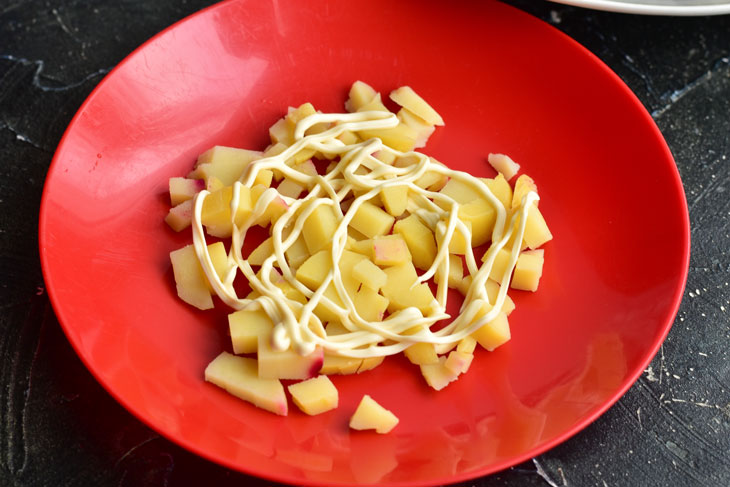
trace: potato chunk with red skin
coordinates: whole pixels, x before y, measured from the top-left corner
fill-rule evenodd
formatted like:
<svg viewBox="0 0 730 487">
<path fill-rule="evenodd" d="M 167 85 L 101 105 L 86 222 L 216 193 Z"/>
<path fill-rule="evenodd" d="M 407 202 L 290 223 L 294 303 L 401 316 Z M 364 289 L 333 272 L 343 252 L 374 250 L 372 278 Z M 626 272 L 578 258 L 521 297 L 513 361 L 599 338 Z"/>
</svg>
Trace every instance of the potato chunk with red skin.
<svg viewBox="0 0 730 487">
<path fill-rule="evenodd" d="M 398 418 L 390 411 L 386 409 L 379 404 L 368 395 L 364 395 L 349 423 L 350 428 L 358 430 L 363 430 L 374 429 L 376 433 L 383 434 L 390 432 L 399 422 Z"/>
</svg>

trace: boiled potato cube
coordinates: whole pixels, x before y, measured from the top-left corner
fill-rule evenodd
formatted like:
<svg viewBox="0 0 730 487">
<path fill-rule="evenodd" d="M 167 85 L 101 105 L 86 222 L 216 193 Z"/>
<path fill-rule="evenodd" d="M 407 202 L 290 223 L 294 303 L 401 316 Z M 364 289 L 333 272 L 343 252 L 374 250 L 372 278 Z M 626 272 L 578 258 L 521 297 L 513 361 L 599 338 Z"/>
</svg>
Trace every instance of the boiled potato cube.
<svg viewBox="0 0 730 487">
<path fill-rule="evenodd" d="M 415 185 L 421 188 L 426 189 L 430 191 L 439 191 L 447 184 L 448 178 L 446 175 L 433 171 L 426 171 L 421 177 L 414 182 Z"/>
<path fill-rule="evenodd" d="M 354 266 L 352 272 L 353 276 L 357 281 L 362 283 L 364 287 L 377 291 L 383 286 L 384 286 L 387 280 L 387 276 L 384 271 L 368 259 L 364 259 Z"/>
<path fill-rule="evenodd" d="M 372 238 L 372 248 L 373 262 L 379 266 L 392 266 L 411 262 L 411 256 L 407 246 L 401 235 L 396 234 Z"/>
<path fill-rule="evenodd" d="M 383 363 L 385 357 L 370 357 L 363 359 L 362 363 L 356 372 L 359 374 L 366 371 L 371 370 Z"/>
<path fill-rule="evenodd" d="M 296 279 L 313 291 L 317 289 L 323 282 L 332 267 L 332 260 L 330 252 L 322 250 L 309 257 L 297 270 L 295 275 Z"/>
<path fill-rule="evenodd" d="M 172 177 L 169 181 L 169 190 L 171 205 L 175 206 L 185 201 L 192 199 L 197 193 L 206 188 L 206 184 L 204 180 L 200 179 L 191 179 L 180 177 Z"/>
<path fill-rule="evenodd" d="M 477 343 L 474 337 L 468 336 L 459 341 L 457 347 L 457 351 L 467 354 L 472 354 L 475 349 Z"/>
<path fill-rule="evenodd" d="M 419 342 L 412 345 L 408 348 L 404 350 L 404 353 L 410 362 L 416 365 L 432 364 L 436 364 L 439 362 L 439 358 L 432 343 Z"/>
<path fill-rule="evenodd" d="M 509 340 L 511 336 L 508 319 L 504 312 L 500 312 L 494 319 L 475 331 L 472 335 L 480 345 L 488 351 L 492 351 Z M 486 309 L 484 313 L 478 314 L 475 320 L 487 313 Z"/>
<path fill-rule="evenodd" d="M 232 231 L 231 215 L 230 208 L 233 195 L 233 188 L 230 186 L 226 186 L 216 191 L 210 193 L 203 202 L 201 213 L 201 223 L 205 226 L 208 233 L 213 236 L 222 238 L 229 237 Z M 253 207 L 250 191 L 248 187 L 241 187 L 239 194 L 239 202 L 234 222 L 238 225 L 242 225 L 251 214 Z"/>
<path fill-rule="evenodd" d="M 257 344 L 258 376 L 263 379 L 307 379 L 316 376 L 319 372 L 322 366 L 323 360 L 323 351 L 321 347 L 317 346 L 313 352 L 305 356 L 301 355 L 291 348 L 283 351 L 275 350 L 271 345 L 270 340 L 270 336 L 265 336 L 259 335 Z"/>
<path fill-rule="evenodd" d="M 425 315 L 430 311 L 432 303 L 435 299 L 429 287 L 426 283 L 419 284 L 411 289 L 411 286 L 417 281 L 417 274 L 411 262 L 410 263 L 389 267 L 384 270 L 388 278 L 386 285 L 381 288 L 382 295 L 389 300 L 388 311 L 392 312 L 412 306 L 417 308 Z"/>
<path fill-rule="evenodd" d="M 224 389 L 231 394 L 270 412 L 285 416 L 288 412 L 288 406 L 283 386 L 278 379 L 270 379 L 260 378 L 257 373 L 256 360 L 249 358 L 235 356 L 226 352 L 222 353 L 205 368 L 205 380 L 214 384 Z"/>
<path fill-rule="evenodd" d="M 196 165 L 195 173 L 200 177 L 207 181 L 214 176 L 220 180 L 224 185 L 231 185 L 241 177 L 249 165 L 254 161 L 262 157 L 262 152 L 222 146 L 215 146 L 199 156 Z"/>
<path fill-rule="evenodd" d="M 467 204 L 481 197 L 480 193 L 471 185 L 465 182 L 455 179 L 450 179 L 446 184 L 439 192 L 444 195 L 449 197 L 460 204 Z M 450 209 L 450 205 L 438 201 L 434 201 L 440 206 L 445 209 Z"/>
<path fill-rule="evenodd" d="M 250 265 L 257 265 L 259 266 L 263 264 L 264 260 L 273 255 L 274 251 L 272 236 L 265 240 L 252 251 L 249 255 L 247 259 Z"/>
<path fill-rule="evenodd" d="M 208 286 L 208 282 L 203 270 L 198 260 L 193 246 L 189 245 L 171 252 L 170 255 L 178 296 L 185 302 L 203 310 L 213 308 L 213 301 Z"/>
<path fill-rule="evenodd" d="M 338 404 L 338 391 L 326 375 L 320 375 L 320 376 L 297 383 L 289 385 L 288 388 L 294 402 L 303 412 L 309 415 L 316 415 L 337 408 Z"/>
<path fill-rule="evenodd" d="M 449 251 L 451 254 L 465 255 L 470 247 L 471 249 L 471 243 L 458 228 L 456 228 L 448 245 Z M 469 232 L 472 233 L 472 225 L 471 221 L 463 221 L 464 225 Z M 441 231 L 445 233 L 447 226 L 444 221 L 438 223 L 437 228 L 441 227 Z"/>
<path fill-rule="evenodd" d="M 538 287 L 540 278 L 542 274 L 542 270 L 544 261 L 544 250 L 542 249 L 523 251 L 518 258 L 516 264 L 513 278 L 510 286 L 515 289 L 530 291 L 536 291 Z"/>
<path fill-rule="evenodd" d="M 362 364 L 363 360 L 358 358 L 344 357 L 335 355 L 325 354 L 323 364 L 320 373 L 324 375 L 332 375 L 336 374 L 343 375 L 356 374 Z"/>
<path fill-rule="evenodd" d="M 553 237 L 540 211 L 537 206 L 533 204 L 528 211 L 524 235 L 524 241 L 531 250 L 536 249 L 552 239 Z"/>
<path fill-rule="evenodd" d="M 252 353 L 257 351 L 258 347 L 258 341 L 260 336 L 267 338 L 269 337 L 273 328 L 273 323 L 265 311 L 261 309 L 253 310 L 242 309 L 228 315 L 229 330 L 234 353 L 239 354 Z"/>
<path fill-rule="evenodd" d="M 504 275 L 507 271 L 511 254 L 508 249 L 504 247 L 498 251 L 495 256 L 492 267 L 489 274 L 489 278 L 497 282 L 501 282 Z M 487 255 L 486 251 L 481 261 L 484 261 Z"/>
<path fill-rule="evenodd" d="M 282 195 L 295 199 L 297 199 L 305 189 L 305 187 L 292 179 L 284 178 L 280 183 L 276 190 Z"/>
<path fill-rule="evenodd" d="M 307 117 L 316 113 L 315 109 L 311 103 L 308 102 L 301 105 L 297 108 L 289 107 L 288 113 L 285 118 L 289 124 L 292 128 L 292 130 L 296 128 L 297 123 Z"/>
<path fill-rule="evenodd" d="M 395 218 L 384 211 L 380 208 L 367 201 L 365 201 L 356 211 L 350 223 L 351 227 L 360 232 L 369 238 L 389 233 L 394 222 Z"/>
<path fill-rule="evenodd" d="M 404 185 L 392 186 L 384 187 L 380 195 L 385 209 L 390 215 L 397 217 L 404 213 L 406 209 L 408 201 L 408 187 Z"/>
<path fill-rule="evenodd" d="M 459 219 L 465 223 L 469 223 L 472 230 L 471 242 L 471 246 L 476 247 L 482 245 L 491 240 L 492 233 L 496 220 L 497 214 L 494 208 L 485 199 L 479 198 L 469 203 L 460 206 L 458 213 Z"/>
<path fill-rule="evenodd" d="M 228 256 L 226 252 L 224 244 L 221 242 L 217 242 L 212 244 L 207 245 L 207 250 L 215 271 L 219 279 L 223 281 L 228 270 Z"/>
<path fill-rule="evenodd" d="M 397 157 L 396 154 L 391 151 L 381 150 L 374 153 L 373 156 L 374 157 L 385 164 L 392 165 Z"/>
<path fill-rule="evenodd" d="M 349 112 L 355 112 L 375 98 L 378 93 L 369 85 L 359 80 L 354 82 L 349 91 L 349 97 L 345 104 L 345 109 Z"/>
<path fill-rule="evenodd" d="M 356 292 L 353 301 L 353 303 L 357 312 L 364 320 L 372 322 L 381 321 L 388 306 L 389 300 L 368 287 L 363 287 L 358 291 Z"/>
<path fill-rule="evenodd" d="M 294 269 L 297 269 L 310 255 L 303 236 L 301 234 L 285 252 L 285 256 L 289 265 Z"/>
<path fill-rule="evenodd" d="M 487 279 L 485 286 L 488 298 L 491 303 L 496 303 L 497 296 L 501 287 L 499 283 L 491 279 Z M 505 294 L 505 299 L 502 307 L 500 311 L 504 312 L 508 317 L 515 308 L 515 304 L 509 295 L 510 294 Z"/>
<path fill-rule="evenodd" d="M 285 118 L 281 118 L 269 128 L 269 132 L 270 138 L 273 144 L 280 143 L 284 145 L 289 146 L 294 143 L 294 130 L 292 126 Z"/>
<path fill-rule="evenodd" d="M 369 258 L 372 258 L 372 251 L 373 243 L 372 239 L 357 240 L 353 239 L 350 241 L 348 241 L 346 248 L 353 251 L 361 254 Z M 347 230 L 351 230 L 350 226 Z"/>
<path fill-rule="evenodd" d="M 338 221 L 335 213 L 332 207 L 327 205 L 319 205 L 309 216 L 306 220 L 302 228 L 302 234 L 309 253 L 313 255 L 319 251 L 330 247 L 333 237 L 338 225 Z"/>
<path fill-rule="evenodd" d="M 377 92 L 376 95 L 368 102 L 364 104 L 357 110 L 358 112 L 373 111 L 379 111 L 386 112 L 390 113 L 390 111 L 382 102 L 381 95 Z"/>
<path fill-rule="evenodd" d="M 409 86 L 403 86 L 390 93 L 390 99 L 396 103 L 422 119 L 429 124 L 443 126 L 444 122 L 441 116 L 422 98 Z"/>
<path fill-rule="evenodd" d="M 495 170 L 504 176 L 509 181 L 519 170 L 520 166 L 508 156 L 504 154 L 496 154 L 490 153 L 488 156 L 488 162 Z"/>
<path fill-rule="evenodd" d="M 415 215 L 408 215 L 410 216 L 396 222 L 393 229 L 394 233 L 402 236 L 406 243 L 414 264 L 418 269 L 427 270 L 432 265 L 437 253 L 437 249 L 435 239 L 432 231 Z"/>
<path fill-rule="evenodd" d="M 533 179 L 528 176 L 524 174 L 519 176 L 515 183 L 511 208 L 517 208 L 521 206 L 523 198 L 531 191 L 537 192 L 537 187 Z"/>
<path fill-rule="evenodd" d="M 449 270 L 447 286 L 451 288 L 457 288 L 463 280 L 463 265 L 461 257 L 457 255 L 453 254 L 449 254 Z M 434 277 L 434 281 L 438 284 L 440 283 L 440 278 L 438 272 Z"/>
<path fill-rule="evenodd" d="M 414 130 L 407 125 L 402 123 L 391 128 L 364 130 L 357 132 L 360 137 L 364 140 L 378 138 L 387 146 L 398 151 L 405 152 L 412 151 L 415 147 L 418 135 Z"/>
<path fill-rule="evenodd" d="M 364 395 L 349 423 L 350 428 L 357 430 L 361 430 L 374 429 L 377 433 L 382 434 L 388 433 L 396 426 L 399 421 L 397 417 L 390 411 L 384 408 L 368 395 Z"/>
<path fill-rule="evenodd" d="M 480 178 L 487 186 L 494 196 L 502 203 L 503 207 L 507 209 L 511 208 L 511 204 L 513 195 L 512 189 L 503 174 L 499 173 L 494 179 L 486 178 Z"/>
<path fill-rule="evenodd" d="M 455 350 L 450 352 L 444 363 L 444 367 L 454 374 L 458 375 L 467 372 L 474 357 L 472 353 L 466 353 Z"/>
<path fill-rule="evenodd" d="M 445 366 L 446 357 L 439 357 L 438 362 L 434 364 L 424 364 L 420 365 L 420 369 L 423 376 L 429 386 L 438 391 L 443 389 L 451 382 L 458 378 L 458 373 L 453 372 Z"/>
<path fill-rule="evenodd" d="M 193 209 L 193 200 L 189 199 L 171 208 L 166 216 L 164 220 L 174 231 L 178 232 L 190 226 L 192 222 Z"/>
<path fill-rule="evenodd" d="M 415 146 L 415 148 L 420 148 L 425 147 L 429 137 L 433 134 L 435 127 L 405 108 L 401 108 L 398 112 L 397 115 L 400 121 L 414 130 L 417 135 Z"/>
</svg>

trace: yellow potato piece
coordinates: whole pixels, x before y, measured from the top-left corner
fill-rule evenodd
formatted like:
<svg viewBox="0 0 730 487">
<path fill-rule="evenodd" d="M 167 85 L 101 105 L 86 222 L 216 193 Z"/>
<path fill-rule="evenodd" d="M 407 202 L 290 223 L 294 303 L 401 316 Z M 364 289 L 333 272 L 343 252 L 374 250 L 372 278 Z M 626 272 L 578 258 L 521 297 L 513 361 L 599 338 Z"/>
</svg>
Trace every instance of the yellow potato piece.
<svg viewBox="0 0 730 487">
<path fill-rule="evenodd" d="M 338 406 L 338 392 L 335 386 L 325 374 L 302 382 L 289 385 L 288 388 L 294 402 L 300 410 L 309 415 L 316 415 L 334 409 Z"/>
<path fill-rule="evenodd" d="M 409 86 L 403 86 L 390 93 L 390 99 L 399 105 L 405 108 L 431 125 L 444 126 L 443 118 L 421 97 Z"/>
<path fill-rule="evenodd" d="M 382 434 L 390 432 L 399 422 L 398 418 L 390 411 L 384 408 L 368 395 L 364 395 L 349 423 L 350 428 L 357 430 L 363 430 L 374 429 L 377 433 Z"/>
<path fill-rule="evenodd" d="M 266 313 L 262 309 L 252 310 L 243 309 L 235 312 L 228 315 L 229 328 L 234 354 L 255 353 L 258 348 L 258 341 L 260 336 L 268 338 L 273 328 L 273 323 Z"/>
<path fill-rule="evenodd" d="M 538 250 L 525 251 L 521 253 L 517 260 L 513 278 L 511 284 L 511 288 L 528 291 L 536 291 L 538 287 L 540 278 L 542 274 L 542 270 L 544 261 L 544 249 L 536 249 Z"/>
</svg>

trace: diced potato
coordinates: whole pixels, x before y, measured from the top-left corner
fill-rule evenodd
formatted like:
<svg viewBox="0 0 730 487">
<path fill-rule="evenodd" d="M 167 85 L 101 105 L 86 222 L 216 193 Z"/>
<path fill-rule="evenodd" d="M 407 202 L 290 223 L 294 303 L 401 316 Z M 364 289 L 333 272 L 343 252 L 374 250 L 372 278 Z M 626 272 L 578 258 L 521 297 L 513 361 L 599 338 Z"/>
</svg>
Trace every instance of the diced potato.
<svg viewBox="0 0 730 487">
<path fill-rule="evenodd" d="M 471 248 L 471 243 L 458 228 L 456 228 L 448 245 L 449 252 L 453 254 L 464 255 L 467 253 L 467 249 Z M 463 221 L 464 224 L 469 232 L 472 233 L 472 221 Z M 439 222 L 438 226 L 441 227 L 444 232 L 446 231 L 446 226 L 445 222 Z"/>
<path fill-rule="evenodd" d="M 421 118 L 414 114 L 409 110 L 405 108 L 402 108 L 398 111 L 397 115 L 400 121 L 414 130 L 417 135 L 415 146 L 415 148 L 420 148 L 425 147 L 429 137 L 433 134 L 435 127 Z"/>
<path fill-rule="evenodd" d="M 179 177 L 172 177 L 169 181 L 169 190 L 171 205 L 176 206 L 185 201 L 192 199 L 197 193 L 206 188 L 206 184 L 204 180 L 200 179 L 191 179 Z"/>
<path fill-rule="evenodd" d="M 285 256 L 289 264 L 293 269 L 297 269 L 310 255 L 303 236 L 301 234 L 285 252 Z"/>
<path fill-rule="evenodd" d="M 262 265 L 265 259 L 273 255 L 274 251 L 272 236 L 265 240 L 252 251 L 249 255 L 247 259 L 249 264 L 253 265 L 258 266 Z"/>
<path fill-rule="evenodd" d="M 504 312 L 500 312 L 494 319 L 475 331 L 472 335 L 480 345 L 488 351 L 492 351 L 508 341 L 511 337 L 508 319 Z M 477 315 L 476 320 L 481 316 Z M 482 316 L 487 313 L 486 312 L 480 315 Z"/>
<path fill-rule="evenodd" d="M 427 270 L 432 265 L 437 253 L 437 249 L 435 239 L 432 231 L 415 215 L 410 215 L 404 219 L 397 221 L 394 226 L 393 232 L 402 236 L 406 243 L 414 264 L 418 269 Z"/>
<path fill-rule="evenodd" d="M 433 344 L 429 343 L 420 342 L 412 345 L 408 348 L 404 350 L 404 353 L 410 362 L 416 365 L 432 364 L 436 364 L 439 362 L 439 358 L 436 352 Z"/>
<path fill-rule="evenodd" d="M 254 310 L 243 309 L 232 313 L 228 315 L 229 330 L 234 353 L 238 354 L 253 353 L 257 351 L 259 337 L 269 338 L 273 327 L 273 323 L 264 310 L 260 309 Z"/>
<path fill-rule="evenodd" d="M 422 98 L 409 86 L 403 86 L 390 93 L 390 99 L 399 105 L 405 108 L 431 125 L 443 126 L 444 122 L 441 116 Z"/>
<path fill-rule="evenodd" d="M 216 191 L 210 193 L 203 202 L 201 213 L 201 223 L 205 226 L 208 233 L 213 236 L 222 238 L 229 237 L 232 231 L 231 215 L 230 208 L 233 195 L 233 188 L 230 186 L 226 186 Z M 252 212 L 253 208 L 253 202 L 251 197 L 251 193 L 248 187 L 241 187 L 239 193 L 239 201 L 237 211 L 235 217 L 235 223 L 240 226 L 248 219 Z"/>
<path fill-rule="evenodd" d="M 374 157 L 385 164 L 392 165 L 396 158 L 396 154 L 390 151 L 385 150 L 381 150 L 374 153 L 373 156 Z"/>
<path fill-rule="evenodd" d="M 358 143 L 360 140 L 358 136 L 354 133 L 350 131 L 344 131 L 336 138 L 341 141 L 347 145 L 352 145 Z"/>
<path fill-rule="evenodd" d="M 308 102 L 301 105 L 297 108 L 289 107 L 288 113 L 285 118 L 289 124 L 292 130 L 296 128 L 296 124 L 300 121 L 307 117 L 316 113 L 315 109 L 311 103 Z"/>
<path fill-rule="evenodd" d="M 417 281 L 417 274 L 411 262 L 410 263 L 389 267 L 384 270 L 388 278 L 386 285 L 381 288 L 382 295 L 389 299 L 388 312 L 392 312 L 412 306 L 418 308 L 424 315 L 428 313 L 431 308 L 432 303 L 435 299 L 429 287 L 426 283 L 419 284 L 411 289 L 411 286 Z"/>
<path fill-rule="evenodd" d="M 519 170 L 520 166 L 508 156 L 504 154 L 496 154 L 490 153 L 488 156 L 488 162 L 495 170 L 504 176 L 509 181 Z"/>
<path fill-rule="evenodd" d="M 303 412 L 309 415 L 316 415 L 337 408 L 338 404 L 338 392 L 334 385 L 325 374 L 302 382 L 289 385 L 288 388 L 294 402 Z"/>
<path fill-rule="evenodd" d="M 466 275 L 462 280 L 457 287 L 457 289 L 465 298 L 471 286 L 472 282 L 472 276 L 470 275 Z"/>
<path fill-rule="evenodd" d="M 454 374 L 458 375 L 467 372 L 474 357 L 473 354 L 462 352 L 456 350 L 450 352 L 444 363 L 444 367 Z"/>
<path fill-rule="evenodd" d="M 215 242 L 215 243 L 207 245 L 207 250 L 215 271 L 219 279 L 223 281 L 225 278 L 226 273 L 228 269 L 228 256 L 226 252 L 224 244 L 221 242 Z"/>
<path fill-rule="evenodd" d="M 449 270 L 447 286 L 456 289 L 460 284 L 463 280 L 463 265 L 461 257 L 457 255 L 453 254 L 449 254 Z M 434 277 L 434 280 L 438 285 L 440 282 L 439 274 L 437 273 Z"/>
<path fill-rule="evenodd" d="M 392 216 L 397 217 L 404 213 L 406 209 L 408 201 L 408 187 L 404 185 L 397 186 L 384 187 L 380 195 L 386 211 Z"/>
<path fill-rule="evenodd" d="M 283 294 L 286 298 L 297 302 L 301 304 L 306 304 L 307 298 L 300 291 L 293 287 L 290 283 L 283 279 L 278 282 L 274 284 L 281 290 Z"/>
<path fill-rule="evenodd" d="M 396 234 L 372 238 L 372 248 L 373 262 L 379 266 L 389 266 L 398 265 L 410 262 L 412 259 L 407 246 L 401 235 Z"/>
<path fill-rule="evenodd" d="M 231 394 L 255 405 L 261 408 L 279 415 L 288 415 L 288 406 L 283 386 L 278 379 L 270 379 L 260 378 L 257 373 L 256 360 L 249 358 L 235 356 L 226 352 L 222 353 L 205 368 L 205 380 L 214 384 L 224 389 Z"/>
<path fill-rule="evenodd" d="M 269 133 L 271 141 L 275 144 L 280 143 L 290 147 L 294 142 L 294 130 L 292 126 L 285 118 L 281 118 L 269 128 Z"/>
<path fill-rule="evenodd" d="M 377 433 L 382 434 L 390 432 L 399 422 L 398 418 L 390 411 L 384 408 L 368 395 L 364 395 L 349 423 L 350 428 L 357 430 L 361 430 L 374 429 Z"/>
<path fill-rule="evenodd" d="M 334 211 L 331 206 L 325 205 L 319 205 L 309 216 L 306 220 L 302 228 L 302 234 L 309 253 L 313 255 L 319 251 L 330 247 L 333 237 L 338 225 L 337 218 Z"/>
<path fill-rule="evenodd" d="M 471 185 L 465 182 L 455 179 L 450 179 L 446 184 L 439 192 L 444 195 L 446 195 L 460 204 L 467 204 L 481 197 L 480 193 Z M 450 205 L 449 205 L 436 201 L 438 205 L 445 209 L 450 209 Z"/>
<path fill-rule="evenodd" d="M 367 287 L 363 287 L 356 292 L 353 301 L 353 303 L 357 312 L 364 320 L 374 322 L 382 320 L 389 303 L 388 299 L 379 294 L 375 291 Z"/>
<path fill-rule="evenodd" d="M 438 191 L 442 189 L 446 184 L 448 180 L 447 176 L 434 171 L 426 171 L 421 177 L 414 182 L 415 185 L 421 188 L 426 189 L 430 191 Z"/>
<path fill-rule="evenodd" d="M 359 108 L 373 100 L 378 93 L 369 85 L 359 80 L 354 82 L 349 92 L 349 98 L 345 103 L 345 109 L 349 112 L 356 112 Z"/>
<path fill-rule="evenodd" d="M 254 177 L 253 185 L 261 185 L 267 188 L 270 187 L 273 179 L 273 170 L 263 169 L 258 171 L 255 178 Z"/>
<path fill-rule="evenodd" d="M 434 364 L 424 364 L 420 365 L 420 369 L 423 376 L 429 386 L 438 391 L 443 389 L 451 382 L 457 379 L 458 375 L 453 372 L 445 366 L 446 357 L 439 357 L 438 362 Z"/>
<path fill-rule="evenodd" d="M 544 261 L 544 250 L 542 249 L 523 251 L 518 258 L 511 284 L 511 288 L 528 291 L 536 291 L 538 287 L 540 278 L 542 274 L 542 270 Z"/>
<path fill-rule="evenodd" d="M 531 250 L 536 249 L 552 239 L 553 237 L 538 207 L 533 204 L 528 211 L 524 235 L 524 241 Z"/>
<path fill-rule="evenodd" d="M 332 260 L 331 255 L 327 250 L 323 250 L 316 253 L 303 262 L 297 270 L 295 276 L 297 280 L 312 290 L 316 290 L 323 282 L 332 267 Z"/>
<path fill-rule="evenodd" d="M 170 255 L 178 296 L 185 302 L 202 310 L 213 308 L 213 301 L 208 286 L 208 282 L 203 270 L 198 260 L 193 245 L 188 245 L 180 249 L 171 252 Z"/>
<path fill-rule="evenodd" d="M 284 178 L 280 183 L 276 190 L 282 195 L 295 199 L 297 199 L 306 188 L 292 179 Z"/>
<path fill-rule="evenodd" d="M 178 232 L 190 226 L 192 222 L 193 209 L 193 200 L 189 199 L 171 208 L 165 218 L 165 222 L 175 231 Z"/>
<path fill-rule="evenodd" d="M 380 208 L 367 201 L 358 208 L 350 223 L 353 228 L 370 238 L 389 233 L 394 222 L 395 218 L 384 211 Z"/>
<path fill-rule="evenodd" d="M 382 364 L 385 358 L 386 357 L 370 357 L 363 359 L 362 363 L 356 372 L 359 374 L 366 371 L 371 370 Z"/>
<path fill-rule="evenodd" d="M 325 354 L 323 364 L 320 373 L 326 375 L 348 375 L 357 373 L 362 364 L 363 360 L 358 358 L 344 357 L 335 355 Z"/>
<path fill-rule="evenodd" d="M 240 178 L 251 163 L 262 156 L 262 152 L 222 146 L 215 146 L 199 156 L 196 164 L 195 177 L 203 178 L 207 181 L 213 176 L 219 179 L 223 184 L 227 186 L 231 185 Z"/>
<path fill-rule="evenodd" d="M 489 274 L 489 278 L 497 282 L 501 282 L 504 275 L 507 272 L 511 253 L 506 247 L 502 247 L 496 254 Z M 486 251 L 481 261 L 484 261 L 487 255 Z"/>
<path fill-rule="evenodd" d="M 511 208 L 517 208 L 521 206 L 523 198 L 531 191 L 537 192 L 537 187 L 533 179 L 528 176 L 524 174 L 519 176 L 515 183 Z"/>
<path fill-rule="evenodd" d="M 353 267 L 352 275 L 355 279 L 369 289 L 377 291 L 383 286 L 384 286 L 387 280 L 387 276 L 384 271 L 368 259 L 364 259 Z"/>
<path fill-rule="evenodd" d="M 391 128 L 364 130 L 359 131 L 358 134 L 363 140 L 378 138 L 387 146 L 398 151 L 405 152 L 412 151 L 415 147 L 418 135 L 414 130 L 407 125 L 402 123 Z"/>
<path fill-rule="evenodd" d="M 372 251 L 373 243 L 372 239 L 358 240 L 353 239 L 352 241 L 347 244 L 347 249 L 361 254 L 369 258 L 372 258 Z"/>
<path fill-rule="evenodd" d="M 499 173 L 495 178 L 480 178 L 486 184 L 488 188 L 493 194 L 502 204 L 506 209 L 510 209 L 513 195 L 512 189 L 503 174 Z"/>
<path fill-rule="evenodd" d="M 484 199 L 478 198 L 469 203 L 460 206 L 458 213 L 460 219 L 465 223 L 469 223 L 472 230 L 471 246 L 476 247 L 482 245 L 491 240 L 492 232 L 496 221 L 497 213 L 490 203 Z"/>
<path fill-rule="evenodd" d="M 386 112 L 390 113 L 390 111 L 382 102 L 381 95 L 377 92 L 376 95 L 368 102 L 364 104 L 357 110 L 358 112 L 373 111 L 379 111 Z"/>
<path fill-rule="evenodd" d="M 467 336 L 460 341 L 457 346 L 457 351 L 467 354 L 472 354 L 475 349 L 477 343 L 475 338 L 471 336 Z"/>
<path fill-rule="evenodd" d="M 258 377 L 265 379 L 307 379 L 316 376 L 319 372 L 323 363 L 323 351 L 321 347 L 317 346 L 313 352 L 305 356 L 301 355 L 291 348 L 283 351 L 275 350 L 271 345 L 270 340 L 270 336 L 263 336 L 259 335 L 257 347 L 258 371 Z"/>
<path fill-rule="evenodd" d="M 495 303 L 501 286 L 499 283 L 491 279 L 487 279 L 485 284 L 487 295 L 491 303 Z M 509 316 L 515 308 L 515 304 L 509 295 L 510 294 L 505 294 L 505 299 L 501 311 Z"/>
</svg>

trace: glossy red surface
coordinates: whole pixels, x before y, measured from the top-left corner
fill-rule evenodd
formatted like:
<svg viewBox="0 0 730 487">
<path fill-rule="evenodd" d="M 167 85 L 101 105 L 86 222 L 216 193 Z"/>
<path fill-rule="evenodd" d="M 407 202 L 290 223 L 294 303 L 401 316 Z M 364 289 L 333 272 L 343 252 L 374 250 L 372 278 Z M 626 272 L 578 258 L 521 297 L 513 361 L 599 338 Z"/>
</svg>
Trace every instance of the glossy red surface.
<svg viewBox="0 0 730 487">
<path fill-rule="evenodd" d="M 57 315 L 77 353 L 107 390 L 136 416 L 173 441 L 230 468 L 280 481 L 316 485 L 371 483 L 395 485 L 438 484 L 486 475 L 527 459 L 568 438 L 602 413 L 636 380 L 667 334 L 680 300 L 688 264 L 688 216 L 682 186 L 670 152 L 648 113 L 614 74 L 587 51 L 551 27 L 511 7 L 491 2 L 379 1 L 363 3 L 319 0 L 296 4 L 239 0 L 215 6 L 179 23 L 146 43 L 111 72 L 83 105 L 60 144 L 48 176 L 41 210 L 40 247 L 46 281 Z M 385 92 L 408 83 L 434 105 L 448 123 L 433 136 L 425 151 L 455 168 L 490 176 L 486 153 L 509 153 L 539 184 L 542 210 L 556 238 L 546 245 L 545 272 L 538 293 L 513 293 L 518 307 L 511 317 L 513 340 L 493 353 L 479 352 L 468 374 L 438 394 L 427 387 L 416 369 L 399 356 L 363 376 L 333 377 L 342 399 L 338 410 L 311 418 L 294 409 L 286 419 L 263 412 L 202 381 L 203 369 L 228 344 L 224 310 L 199 312 L 177 300 L 167 253 L 190 241 L 190 233 L 175 234 L 165 224 L 167 178 L 187 173 L 199 153 L 215 144 L 261 149 L 267 144 L 266 129 L 290 106 L 310 101 L 322 111 L 340 111 L 350 83 L 359 78 Z M 389 435 L 348 431 L 347 420 L 364 392 L 400 416 L 399 426 Z"/>
</svg>

